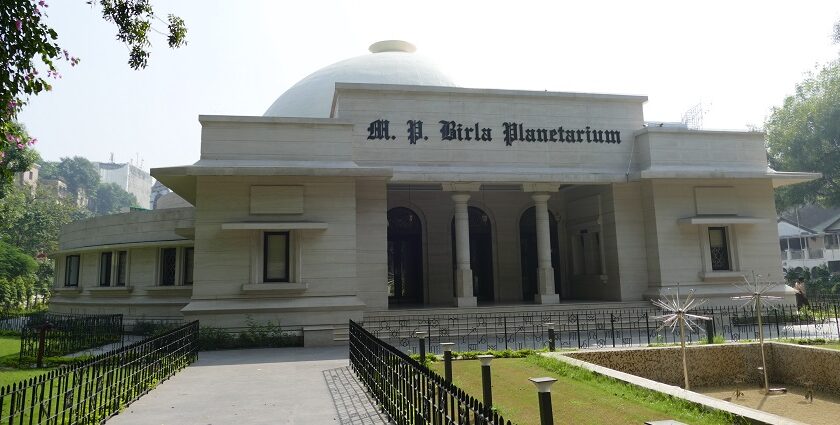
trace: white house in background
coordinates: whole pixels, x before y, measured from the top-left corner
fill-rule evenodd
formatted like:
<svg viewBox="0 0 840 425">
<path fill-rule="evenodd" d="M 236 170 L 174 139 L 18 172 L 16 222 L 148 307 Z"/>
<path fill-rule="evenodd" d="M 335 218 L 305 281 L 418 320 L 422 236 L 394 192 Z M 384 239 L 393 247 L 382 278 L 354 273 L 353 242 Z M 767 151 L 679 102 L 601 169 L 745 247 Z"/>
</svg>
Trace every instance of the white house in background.
<svg viewBox="0 0 840 425">
<path fill-rule="evenodd" d="M 389 310 L 450 308 L 470 312 L 575 302 L 638 303 L 661 296 L 677 283 L 716 303 L 729 303 L 744 275 L 776 273 L 782 268 L 776 245 L 774 187 L 817 179 L 819 174 L 769 170 L 762 132 L 704 131 L 647 123 L 643 113 L 646 96 L 466 88 L 458 87 L 404 41 L 384 41 L 371 46 L 371 54 L 345 60 L 316 71 L 282 94 L 262 116 L 201 116 L 201 154 L 195 164 L 153 169 L 152 174 L 175 193 L 158 199 L 158 209 L 93 218 L 63 227 L 51 311 L 118 312 L 127 316 L 198 319 L 209 326 L 243 327 L 249 319 L 303 327 L 304 339 L 320 333 L 337 339 L 350 320 Z M 784 286 L 772 292 L 793 302 L 793 290 Z"/>
<path fill-rule="evenodd" d="M 800 267 L 809 268 L 826 265 L 831 272 L 840 273 L 840 208 L 826 208 L 815 205 L 809 205 L 804 207 L 788 211 L 781 214 L 777 222 L 779 235 L 782 264 L 784 269 Z"/>
<path fill-rule="evenodd" d="M 155 179 L 148 173 L 130 163 L 97 163 L 93 163 L 99 168 L 101 183 L 113 183 L 130 193 L 134 195 L 139 206 L 146 209 L 151 209 L 151 194 Z"/>
</svg>

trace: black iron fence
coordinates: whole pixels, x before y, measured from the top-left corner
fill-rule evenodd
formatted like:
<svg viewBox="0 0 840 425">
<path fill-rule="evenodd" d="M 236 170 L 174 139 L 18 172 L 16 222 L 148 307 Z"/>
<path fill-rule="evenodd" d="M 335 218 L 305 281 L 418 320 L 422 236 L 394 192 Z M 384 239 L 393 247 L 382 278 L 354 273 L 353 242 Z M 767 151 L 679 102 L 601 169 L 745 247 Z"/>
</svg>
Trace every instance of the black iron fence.
<svg viewBox="0 0 840 425">
<path fill-rule="evenodd" d="M 72 424 L 100 424 L 160 383 L 195 361 L 197 357 L 196 342 L 198 331 L 198 322 L 193 322 L 161 335 L 101 355 L 80 363 L 56 369 L 38 377 L 0 388 L 0 423 L 5 424 L 55 425 Z"/>
<path fill-rule="evenodd" d="M 36 357 L 38 353 L 41 328 L 46 327 L 44 335 L 44 356 L 59 356 L 122 341 L 123 331 L 122 315 L 94 315 L 43 313 L 29 316 L 26 324 L 21 331 L 20 357 Z"/>
<path fill-rule="evenodd" d="M 349 354 L 351 366 L 361 381 L 394 423 L 419 425 L 428 424 L 454 425 L 459 424 L 490 425 L 511 424 L 498 414 L 453 384 L 446 382 L 443 378 L 421 365 L 404 353 L 379 339 L 351 320 L 349 331 Z"/>
<path fill-rule="evenodd" d="M 548 342 L 548 322 L 555 328 L 555 345 L 559 349 L 597 348 L 679 343 L 679 332 L 663 327 L 660 317 L 666 312 L 653 308 L 614 309 L 481 313 L 459 313 L 445 314 L 366 317 L 363 326 L 375 336 L 406 352 L 417 352 L 416 331 L 426 332 L 427 352 L 440 354 L 440 342 L 454 342 L 454 351 L 468 351 L 538 349 L 544 348 Z M 815 339 L 837 339 L 840 334 L 840 304 L 813 303 L 809 309 L 798 309 L 794 306 L 785 305 L 763 310 L 762 321 L 765 338 Z M 758 340 L 758 324 L 754 309 L 731 306 L 701 308 L 693 313 L 711 317 L 709 321 L 697 321 L 701 328 L 690 331 L 686 337 L 689 342 L 716 340 L 733 341 Z"/>
</svg>

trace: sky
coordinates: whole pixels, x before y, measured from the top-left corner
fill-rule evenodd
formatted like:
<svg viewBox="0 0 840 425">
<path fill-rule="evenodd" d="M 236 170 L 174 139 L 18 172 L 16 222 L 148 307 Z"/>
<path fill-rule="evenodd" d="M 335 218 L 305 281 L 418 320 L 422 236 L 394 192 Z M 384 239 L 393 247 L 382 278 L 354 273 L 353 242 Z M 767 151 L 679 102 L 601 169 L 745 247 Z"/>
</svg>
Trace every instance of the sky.
<svg viewBox="0 0 840 425">
<path fill-rule="evenodd" d="M 839 1 L 576 1 L 364 1 L 265 1 L 151 0 L 159 17 L 174 13 L 186 21 L 188 45 L 177 50 L 168 49 L 164 35 L 155 34 L 148 68 L 137 72 L 128 67 L 128 49 L 114 38 L 115 27 L 101 18 L 101 9 L 80 0 L 51 0 L 46 21 L 58 32 L 60 45 L 82 60 L 77 67 L 61 64 L 62 77 L 53 83 L 54 89 L 34 97 L 19 118 L 39 141 L 36 147 L 47 161 L 77 155 L 96 161 L 141 162 L 144 169 L 193 163 L 199 159 L 200 135 L 199 115 L 262 115 L 277 97 L 305 76 L 328 64 L 367 53 L 369 44 L 384 39 L 407 39 L 462 87 L 647 95 L 646 121 L 680 121 L 684 112 L 702 103 L 704 129 L 744 129 L 761 126 L 772 108 L 780 105 L 807 73 L 838 57 L 840 46 L 831 43 L 832 24 L 840 19 Z M 165 32 L 163 22 L 155 26 Z"/>
</svg>

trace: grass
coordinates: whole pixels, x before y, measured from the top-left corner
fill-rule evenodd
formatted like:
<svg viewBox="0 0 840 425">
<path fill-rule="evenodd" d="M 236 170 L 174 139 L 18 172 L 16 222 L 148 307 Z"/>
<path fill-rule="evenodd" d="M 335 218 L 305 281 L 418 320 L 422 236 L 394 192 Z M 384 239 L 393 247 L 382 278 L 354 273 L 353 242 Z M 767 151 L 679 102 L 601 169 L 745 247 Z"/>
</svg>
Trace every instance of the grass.
<svg viewBox="0 0 840 425">
<path fill-rule="evenodd" d="M 4 387 L 8 385 L 40 375 L 51 369 L 19 369 L 8 367 L 11 364 L 17 364 L 20 346 L 20 337 L 1 336 L 0 339 L 0 365 L 0 387 Z"/>
<path fill-rule="evenodd" d="M 675 419 L 690 424 L 727 424 L 738 423 L 726 412 L 708 411 L 696 405 L 663 394 L 629 385 L 550 358 L 533 355 L 523 359 L 495 359 L 492 364 L 493 396 L 495 406 L 505 419 L 518 424 L 539 424 L 538 401 L 534 385 L 528 381 L 529 377 L 551 376 L 559 380 L 551 387 L 555 424 L 606 424 L 643 423 L 649 420 Z M 479 361 L 453 361 L 453 382 L 473 396 L 482 397 Z M 430 367 L 439 374 L 443 373 L 443 362 L 437 362 Z"/>
<path fill-rule="evenodd" d="M 0 357 L 7 356 L 13 354 L 18 354 L 20 349 L 20 337 L 0 336 Z"/>
</svg>

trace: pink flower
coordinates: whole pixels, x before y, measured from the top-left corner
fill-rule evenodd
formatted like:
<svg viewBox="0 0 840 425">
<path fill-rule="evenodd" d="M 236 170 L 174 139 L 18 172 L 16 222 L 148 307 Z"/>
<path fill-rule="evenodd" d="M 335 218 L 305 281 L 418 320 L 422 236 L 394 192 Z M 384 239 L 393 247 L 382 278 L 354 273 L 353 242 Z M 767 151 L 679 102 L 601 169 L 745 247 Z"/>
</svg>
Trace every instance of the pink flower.
<svg viewBox="0 0 840 425">
<path fill-rule="evenodd" d="M 16 28 L 18 31 L 22 31 L 22 27 L 23 25 L 22 20 L 16 20 L 15 23 Z"/>
</svg>

